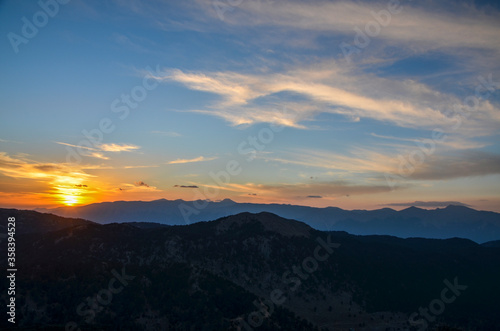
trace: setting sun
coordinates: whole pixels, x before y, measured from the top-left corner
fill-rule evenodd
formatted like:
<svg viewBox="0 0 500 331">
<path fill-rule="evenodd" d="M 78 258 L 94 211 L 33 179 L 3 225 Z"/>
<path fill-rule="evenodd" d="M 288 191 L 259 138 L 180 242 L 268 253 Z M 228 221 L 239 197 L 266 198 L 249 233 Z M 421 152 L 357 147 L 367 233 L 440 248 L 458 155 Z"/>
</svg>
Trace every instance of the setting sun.
<svg viewBox="0 0 500 331">
<path fill-rule="evenodd" d="M 68 206 L 73 206 L 82 203 L 84 199 L 82 195 L 83 192 L 81 188 L 76 185 L 70 187 L 66 186 L 58 185 L 54 187 L 57 193 L 56 192 L 57 199 L 59 203 Z"/>
<path fill-rule="evenodd" d="M 78 198 L 74 196 L 69 195 L 64 197 L 63 203 L 68 206 L 72 206 L 78 203 Z"/>
</svg>

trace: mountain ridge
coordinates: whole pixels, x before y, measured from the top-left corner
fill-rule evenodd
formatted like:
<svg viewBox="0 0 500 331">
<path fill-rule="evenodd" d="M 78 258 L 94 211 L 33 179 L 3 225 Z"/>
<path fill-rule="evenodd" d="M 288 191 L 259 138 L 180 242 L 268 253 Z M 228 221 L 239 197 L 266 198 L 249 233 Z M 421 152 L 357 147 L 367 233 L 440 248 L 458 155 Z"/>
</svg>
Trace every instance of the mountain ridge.
<svg viewBox="0 0 500 331">
<path fill-rule="evenodd" d="M 84 329 L 94 326 L 106 329 L 117 323 L 124 329 L 152 329 L 151 325 L 158 325 L 155 329 L 199 329 L 234 330 L 258 309 L 252 302 L 264 302 L 272 313 L 258 330 L 275 330 L 279 327 L 290 330 L 408 329 L 410 314 L 440 295 L 444 280 L 465 284 L 467 288 L 454 303 L 446 306 L 446 310 L 437 320 L 441 325 L 462 326 L 478 330 L 495 330 L 494 326 L 500 323 L 494 307 L 500 291 L 494 285 L 500 274 L 499 248 L 483 246 L 466 239 L 432 239 L 353 235 L 339 231 L 325 232 L 316 230 L 303 223 L 268 213 L 244 213 L 188 225 L 153 228 L 139 228 L 127 223 L 98 224 L 91 222 L 80 224 L 67 223 L 69 227 L 46 232 L 42 225 L 53 226 L 48 215 L 19 211 L 15 218 L 28 226 L 33 222 L 39 225 L 39 233 L 19 234 L 16 239 L 20 273 L 19 278 L 18 310 L 25 328 L 32 328 L 40 323 L 63 327 L 70 320 L 76 321 Z M 75 310 L 83 299 L 99 291 L 113 275 L 111 269 L 134 277 L 101 313 L 96 310 L 95 324 L 88 324 Z M 276 288 L 281 290 L 286 299 L 281 306 L 271 309 L 267 300 Z M 281 224 L 300 225 L 310 236 L 290 236 L 282 229 Z M 336 245 L 327 259 L 324 254 L 328 252 L 320 243 Z M 116 321 L 114 314 L 127 317 Z"/>
<path fill-rule="evenodd" d="M 441 238 L 462 237 L 481 243 L 500 239 L 500 213 L 485 211 L 480 211 L 464 206 L 450 205 L 444 208 L 424 209 L 412 206 L 398 211 L 387 207 L 373 210 L 346 210 L 336 207 L 328 207 L 322 208 L 284 204 L 266 204 L 238 203 L 228 199 L 217 201 L 204 201 L 200 200 L 192 201 L 159 199 L 151 201 L 125 201 L 105 202 L 76 207 L 61 207 L 53 209 L 43 210 L 63 217 L 77 217 L 91 220 L 103 224 L 115 222 L 150 222 L 171 225 L 179 225 L 211 220 L 244 212 L 270 212 L 285 218 L 298 220 L 304 222 L 315 229 L 325 231 L 331 230 L 344 231 L 354 234 L 368 235 L 372 234 L 391 235 L 406 238 L 410 237 Z"/>
</svg>

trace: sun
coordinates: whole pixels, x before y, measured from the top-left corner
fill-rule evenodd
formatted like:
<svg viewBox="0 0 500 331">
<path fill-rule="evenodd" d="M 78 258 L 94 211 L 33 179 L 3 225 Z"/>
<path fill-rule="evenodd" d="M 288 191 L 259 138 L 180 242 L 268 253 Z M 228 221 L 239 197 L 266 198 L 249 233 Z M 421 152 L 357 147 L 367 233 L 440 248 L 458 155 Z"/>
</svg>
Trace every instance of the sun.
<svg viewBox="0 0 500 331">
<path fill-rule="evenodd" d="M 78 198 L 75 196 L 71 195 L 67 195 L 63 197 L 65 199 L 62 201 L 64 205 L 68 206 L 72 206 L 78 203 Z"/>
</svg>

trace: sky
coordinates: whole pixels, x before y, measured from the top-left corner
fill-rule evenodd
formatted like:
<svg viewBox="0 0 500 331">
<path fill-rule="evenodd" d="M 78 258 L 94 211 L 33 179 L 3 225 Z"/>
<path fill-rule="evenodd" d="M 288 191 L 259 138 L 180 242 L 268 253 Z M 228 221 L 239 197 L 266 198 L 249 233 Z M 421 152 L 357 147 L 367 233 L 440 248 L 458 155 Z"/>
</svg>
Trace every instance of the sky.
<svg viewBox="0 0 500 331">
<path fill-rule="evenodd" d="M 82 205 L 104 201 L 174 199 L 296 204 L 320 207 L 332 206 L 349 209 L 405 208 L 412 205 L 424 208 L 440 208 L 452 203 L 500 213 L 500 7 L 497 1 L 401 1 L 207 0 L 169 1 L 107 0 L 103 1 L 61 0 L 22 1 L 8 0 L 0 4 L 0 207 L 32 209 Z"/>
</svg>

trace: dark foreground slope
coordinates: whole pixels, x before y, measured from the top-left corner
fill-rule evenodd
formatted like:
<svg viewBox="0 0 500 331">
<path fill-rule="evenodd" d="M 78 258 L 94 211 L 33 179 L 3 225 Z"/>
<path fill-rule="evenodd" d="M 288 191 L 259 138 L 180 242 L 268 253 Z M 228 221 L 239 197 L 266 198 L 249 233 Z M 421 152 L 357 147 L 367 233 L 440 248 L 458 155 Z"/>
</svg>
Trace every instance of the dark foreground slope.
<svg viewBox="0 0 500 331">
<path fill-rule="evenodd" d="M 268 213 L 253 214 L 245 213 L 212 221 L 183 226 L 139 228 L 129 224 L 100 225 L 92 223 L 73 224 L 68 220 L 70 227 L 48 232 L 43 228 L 48 216 L 24 219 L 23 212 L 18 212 L 16 220 L 28 227 L 35 221 L 40 232 L 17 235 L 17 327 L 27 328 L 70 329 L 77 326 L 82 330 L 233 330 L 279 330 L 394 330 L 417 329 L 427 323 L 431 329 L 446 325 L 466 330 L 495 330 L 500 323 L 497 316 L 500 291 L 497 283 L 500 278 L 500 248 L 484 247 L 468 240 L 458 239 L 443 240 L 405 239 L 383 236 L 355 236 L 342 232 L 319 232 L 300 222 L 284 219 Z M 5 265 L 6 247 L 2 246 L 0 264 Z M 3 303 L 8 299 L 4 289 L 0 294 Z M 0 326 L 8 326 L 4 317 Z"/>
</svg>

